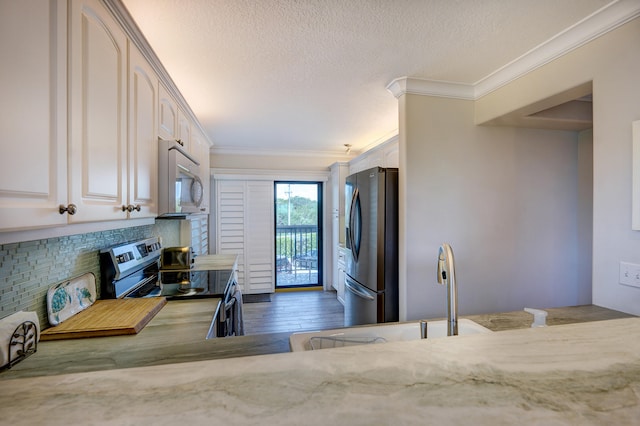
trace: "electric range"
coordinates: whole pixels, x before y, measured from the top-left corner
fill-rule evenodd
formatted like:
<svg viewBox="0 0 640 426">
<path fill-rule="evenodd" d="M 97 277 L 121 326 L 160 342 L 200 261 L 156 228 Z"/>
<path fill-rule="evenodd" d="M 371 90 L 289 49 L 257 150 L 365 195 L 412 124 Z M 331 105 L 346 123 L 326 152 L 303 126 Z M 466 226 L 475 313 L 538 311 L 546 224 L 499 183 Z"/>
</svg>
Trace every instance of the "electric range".
<svg viewBox="0 0 640 426">
<path fill-rule="evenodd" d="M 102 250 L 100 254 L 101 272 L 101 298 L 110 298 L 166 297 L 168 300 L 206 297 L 227 299 L 235 283 L 233 270 L 216 270 L 172 269 L 162 270 L 160 261 L 162 250 L 161 240 L 157 237 L 124 244 Z"/>
</svg>

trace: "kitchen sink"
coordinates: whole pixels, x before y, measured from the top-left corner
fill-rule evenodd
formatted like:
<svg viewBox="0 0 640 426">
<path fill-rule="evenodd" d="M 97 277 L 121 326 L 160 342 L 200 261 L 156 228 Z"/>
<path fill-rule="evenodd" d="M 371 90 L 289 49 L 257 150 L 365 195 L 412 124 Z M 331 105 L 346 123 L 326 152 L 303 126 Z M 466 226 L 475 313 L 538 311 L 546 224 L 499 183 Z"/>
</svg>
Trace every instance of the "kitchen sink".
<svg viewBox="0 0 640 426">
<path fill-rule="evenodd" d="M 295 333 L 290 336 L 289 343 L 292 352 L 368 344 L 377 344 L 398 341 L 416 340 L 421 339 L 420 322 L 409 322 L 405 323 L 399 323 L 372 325 L 320 331 Z M 458 322 L 458 332 L 461 336 L 472 334 L 488 333 L 492 331 L 471 320 L 461 318 Z M 428 321 L 428 339 L 447 337 L 447 320 Z"/>
</svg>

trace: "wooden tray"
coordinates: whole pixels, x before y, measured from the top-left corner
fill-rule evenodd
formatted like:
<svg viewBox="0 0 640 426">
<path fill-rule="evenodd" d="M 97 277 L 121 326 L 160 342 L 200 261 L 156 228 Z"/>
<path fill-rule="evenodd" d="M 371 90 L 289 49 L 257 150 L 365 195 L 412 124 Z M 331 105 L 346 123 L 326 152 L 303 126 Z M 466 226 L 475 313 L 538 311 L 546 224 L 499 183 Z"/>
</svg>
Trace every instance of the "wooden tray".
<svg viewBox="0 0 640 426">
<path fill-rule="evenodd" d="M 58 325 L 47 329 L 41 332 L 41 340 L 53 340 L 92 337 L 99 337 L 132 334 L 136 334 L 145 327 L 148 322 L 155 316 L 166 303 L 166 299 L 162 297 L 150 297 L 152 298 L 122 299 L 113 299 L 97 300 L 94 304 Z"/>
</svg>

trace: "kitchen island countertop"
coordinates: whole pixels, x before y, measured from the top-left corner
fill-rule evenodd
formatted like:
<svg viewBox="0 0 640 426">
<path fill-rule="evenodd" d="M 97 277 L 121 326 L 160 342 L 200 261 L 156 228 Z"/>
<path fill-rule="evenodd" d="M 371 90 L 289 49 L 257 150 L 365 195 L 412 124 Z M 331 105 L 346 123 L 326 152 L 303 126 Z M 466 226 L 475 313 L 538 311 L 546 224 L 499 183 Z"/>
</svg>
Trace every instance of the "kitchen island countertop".
<svg viewBox="0 0 640 426">
<path fill-rule="evenodd" d="M 17 378 L 42 376 L 188 362 L 289 352 L 289 332 L 251 335 L 205 340 L 218 299 L 171 300 L 138 335 L 40 342 L 37 352 L 11 369 L 0 373 L 0 381 Z M 548 325 L 554 325 L 632 317 L 624 313 L 592 305 L 584 305 L 548 309 Z M 532 320 L 532 315 L 522 311 L 464 316 L 494 331 L 529 328 Z"/>
<path fill-rule="evenodd" d="M 640 417 L 640 318 L 622 319 L 446 338 L 348 347 L 324 350 L 71 374 L 3 381 L 0 387 L 0 417 L 8 424 L 72 424 L 90 421 L 94 424 L 173 424 L 180 423 L 211 424 L 213 418 L 225 424 L 472 424 L 479 425 L 514 424 L 635 424 Z"/>
</svg>

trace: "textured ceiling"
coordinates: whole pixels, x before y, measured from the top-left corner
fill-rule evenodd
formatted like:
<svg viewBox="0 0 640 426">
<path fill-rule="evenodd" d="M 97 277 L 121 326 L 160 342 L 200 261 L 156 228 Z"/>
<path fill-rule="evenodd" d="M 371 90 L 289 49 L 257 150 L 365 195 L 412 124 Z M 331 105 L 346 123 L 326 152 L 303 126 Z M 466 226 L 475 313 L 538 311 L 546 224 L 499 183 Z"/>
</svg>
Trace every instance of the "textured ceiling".
<svg viewBox="0 0 640 426">
<path fill-rule="evenodd" d="M 353 144 L 354 152 L 392 135 L 397 129 L 397 101 L 385 88 L 390 81 L 403 76 L 472 84 L 477 82 L 611 2 L 607 0 L 122 0 L 196 115 L 216 148 L 259 151 L 268 149 L 294 151 L 343 151 L 343 144 Z"/>
</svg>

